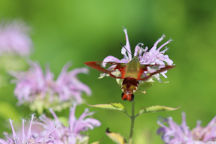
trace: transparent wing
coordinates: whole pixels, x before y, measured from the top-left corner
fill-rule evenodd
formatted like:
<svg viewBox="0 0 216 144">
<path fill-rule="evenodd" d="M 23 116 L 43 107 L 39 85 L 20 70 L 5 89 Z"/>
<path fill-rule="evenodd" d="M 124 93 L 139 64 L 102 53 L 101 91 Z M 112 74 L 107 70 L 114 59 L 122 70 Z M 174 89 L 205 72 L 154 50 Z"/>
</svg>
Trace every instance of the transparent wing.
<svg viewBox="0 0 216 144">
<path fill-rule="evenodd" d="M 85 64 L 90 67 L 95 69 L 101 72 L 108 74 L 112 77 L 114 78 L 123 79 L 124 77 L 124 70 L 126 66 L 127 65 L 123 63 L 107 62 L 107 63 L 111 65 L 109 68 L 104 68 L 101 66 L 101 62 L 91 61 L 90 62 L 86 62 Z M 116 70 L 119 70 L 121 74 L 121 76 L 116 76 L 112 73 Z M 110 68 L 111 67 L 113 68 Z"/>
<path fill-rule="evenodd" d="M 141 67 L 140 71 L 138 75 L 138 80 L 142 80 L 145 81 L 152 77 L 154 75 L 165 71 L 171 69 L 175 67 L 174 65 L 166 65 L 160 68 L 159 67 L 161 66 L 156 64 L 154 65 L 141 65 Z M 157 71 L 151 73 L 147 73 L 146 76 L 142 77 L 143 72 L 148 71 L 148 67 L 153 67 L 151 68 L 157 67 L 158 69 L 159 70 L 155 70 Z"/>
</svg>

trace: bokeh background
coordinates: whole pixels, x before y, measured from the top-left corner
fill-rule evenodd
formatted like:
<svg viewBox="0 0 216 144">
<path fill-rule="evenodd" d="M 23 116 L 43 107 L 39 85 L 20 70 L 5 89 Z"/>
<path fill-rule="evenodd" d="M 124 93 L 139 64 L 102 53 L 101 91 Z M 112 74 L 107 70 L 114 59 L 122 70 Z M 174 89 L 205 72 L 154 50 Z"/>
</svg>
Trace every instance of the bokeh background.
<svg viewBox="0 0 216 144">
<path fill-rule="evenodd" d="M 49 64 L 52 71 L 58 74 L 65 63 L 72 62 L 72 68 L 81 67 L 85 67 L 83 63 L 87 61 L 101 61 L 108 55 L 112 55 L 121 58 L 122 56 L 120 53 L 121 47 L 120 43 L 125 43 L 123 28 L 127 28 L 132 49 L 139 41 L 150 47 L 163 34 L 167 35 L 166 40 L 172 38 L 173 42 L 169 44 L 169 49 L 168 54 L 174 61 L 176 68 L 168 72 L 168 79 L 162 79 L 170 82 L 166 84 L 156 83 L 148 90 L 146 95 L 136 95 L 136 109 L 146 106 L 154 105 L 181 106 L 180 110 L 172 112 L 163 112 L 143 115 L 136 120 L 135 129 L 135 138 L 137 144 L 146 143 L 153 143 L 158 144 L 162 143 L 160 136 L 156 135 L 157 127 L 158 129 L 157 121 L 161 116 L 164 117 L 172 116 L 179 124 L 181 121 L 181 111 L 186 112 L 188 124 L 191 128 L 195 126 L 197 120 L 202 120 L 204 126 L 216 115 L 215 105 L 216 97 L 216 67 L 215 63 L 216 59 L 216 16 L 215 1 L 211 0 L 200 0 L 196 1 L 180 0 L 153 0 L 111 0 L 107 1 L 95 0 L 63 0 L 59 1 L 55 0 L 0 0 L 0 21 L 19 19 L 24 20 L 31 28 L 31 35 L 34 45 L 34 51 L 30 58 L 37 61 L 43 66 Z M 90 69 L 89 75 L 80 75 L 80 79 L 91 87 L 93 93 L 91 97 L 84 96 L 88 104 L 94 104 L 116 102 L 121 102 L 120 89 L 113 78 L 97 79 L 99 73 L 95 70 Z M 91 108 L 91 110 L 96 112 L 94 116 L 102 122 L 102 126 L 89 133 L 92 141 L 100 140 L 102 144 L 113 143 L 105 136 L 105 130 L 108 126 L 112 131 L 118 132 L 125 136 L 128 136 L 129 130 L 129 120 L 122 113 Z M 0 132 L 2 136 L 3 131 L 9 131 L 8 118 L 12 118 L 19 122 L 23 116 L 25 118 L 30 118 L 30 112 L 27 108 L 16 106 L 17 102 L 13 94 L 14 85 L 10 84 L 0 88 Z M 82 112 L 87 105 L 83 105 L 78 108 L 78 114 Z M 129 102 L 123 102 L 127 107 L 131 106 Z M 62 112 L 67 116 L 68 111 Z"/>
</svg>

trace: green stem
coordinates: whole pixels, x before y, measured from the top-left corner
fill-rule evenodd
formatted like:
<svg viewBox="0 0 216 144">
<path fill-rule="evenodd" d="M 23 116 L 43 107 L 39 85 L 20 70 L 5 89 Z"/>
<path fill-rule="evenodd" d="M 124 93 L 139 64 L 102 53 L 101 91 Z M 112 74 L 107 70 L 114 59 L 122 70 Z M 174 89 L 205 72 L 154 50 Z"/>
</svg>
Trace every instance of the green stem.
<svg viewBox="0 0 216 144">
<path fill-rule="evenodd" d="M 134 128 L 135 118 L 136 118 L 135 115 L 135 104 L 134 100 L 130 103 L 132 104 L 131 109 L 131 118 L 130 116 L 131 121 L 131 125 L 130 129 L 129 140 L 132 140 Z"/>
</svg>

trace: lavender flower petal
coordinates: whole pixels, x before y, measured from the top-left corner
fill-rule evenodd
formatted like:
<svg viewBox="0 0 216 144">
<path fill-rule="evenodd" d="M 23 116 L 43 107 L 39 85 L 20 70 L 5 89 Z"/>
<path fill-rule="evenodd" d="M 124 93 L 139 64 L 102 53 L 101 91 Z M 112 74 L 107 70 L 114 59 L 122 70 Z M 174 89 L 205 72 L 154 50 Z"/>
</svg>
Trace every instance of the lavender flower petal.
<svg viewBox="0 0 216 144">
<path fill-rule="evenodd" d="M 75 116 L 75 112 L 76 106 L 75 104 L 70 110 L 69 121 L 69 126 L 64 126 L 59 120 L 56 114 L 51 109 L 51 112 L 54 118 L 54 121 L 50 120 L 48 119 L 50 118 L 43 117 L 43 119 L 42 121 L 46 124 L 44 125 L 49 125 L 52 127 L 46 127 L 46 131 L 52 135 L 49 135 L 59 141 L 61 141 L 63 138 L 66 144 L 67 143 L 75 144 L 77 139 L 80 140 L 84 139 L 87 136 L 82 135 L 81 132 L 86 131 L 89 129 L 94 129 L 92 128 L 100 126 L 100 122 L 98 120 L 91 118 L 86 118 L 94 113 L 89 113 L 88 110 L 84 110 L 86 111 L 77 119 Z"/>
<path fill-rule="evenodd" d="M 124 31 L 126 39 L 126 45 L 124 46 L 123 47 L 121 50 L 122 55 L 124 55 L 124 59 L 128 59 L 126 60 L 131 61 L 132 59 L 132 57 L 130 45 L 128 36 L 127 31 L 125 28 Z"/>
<path fill-rule="evenodd" d="M 113 56 L 108 56 L 105 58 L 104 59 L 102 63 L 102 66 L 105 67 L 108 62 L 112 62 L 121 63 L 128 63 L 128 61 L 124 59 L 123 60 L 119 60 L 119 59 Z"/>
<path fill-rule="evenodd" d="M 80 133 L 82 131 L 87 131 L 89 129 L 94 129 L 92 128 L 100 126 L 100 122 L 98 120 L 90 118 L 85 118 L 92 115 L 93 115 L 93 113 L 89 113 L 88 109 L 85 110 L 83 114 L 78 118 L 80 119 L 75 120 L 77 119 L 73 119 L 71 118 L 75 118 L 75 106 L 71 108 L 70 117 L 70 121 L 69 126 L 72 131 L 76 134 Z"/>
<path fill-rule="evenodd" d="M 162 122 L 158 121 L 158 123 L 160 127 L 158 130 L 158 134 L 160 134 L 163 141 L 168 144 L 191 144 L 200 144 L 215 143 L 216 141 L 216 132 L 215 134 L 216 126 L 216 117 L 205 127 L 201 127 L 200 125 L 200 121 L 197 122 L 197 126 L 191 130 L 189 128 L 186 123 L 185 113 L 182 113 L 182 124 L 180 125 L 176 124 L 172 119 L 171 117 L 167 119 L 169 120 L 166 122 L 168 126 L 164 125 Z"/>
<path fill-rule="evenodd" d="M 73 69 L 75 70 L 68 71 L 68 69 L 70 65 L 68 64 L 63 67 L 62 71 L 58 77 L 56 81 L 54 78 L 54 74 L 50 71 L 49 67 L 46 67 L 46 69 L 45 74 L 42 69 L 38 63 L 31 62 L 29 70 L 24 72 L 11 72 L 11 75 L 15 77 L 14 83 L 16 83 L 16 87 L 14 92 L 16 97 L 17 97 L 19 104 L 30 104 L 30 105 L 32 109 L 33 110 L 37 109 L 40 114 L 44 108 L 46 109 L 51 107 L 55 107 L 55 105 L 59 105 L 64 104 L 70 106 L 69 104 L 75 103 L 79 104 L 83 102 L 82 98 L 82 94 L 84 91 L 87 95 L 91 95 L 91 91 L 89 87 L 80 81 L 78 80 L 77 75 L 81 73 L 85 74 L 89 71 L 85 68 Z"/>
<path fill-rule="evenodd" d="M 54 118 L 54 120 L 49 118 L 44 115 L 40 116 L 40 120 L 34 120 L 34 115 L 32 115 L 32 117 L 29 123 L 25 125 L 25 120 L 22 120 L 22 124 L 21 128 L 17 131 L 15 131 L 12 121 L 10 119 L 10 123 L 12 131 L 12 135 L 6 134 L 5 135 L 5 139 L 0 139 L 0 144 L 54 144 L 75 144 L 79 143 L 88 144 L 88 136 L 81 134 L 81 132 L 100 126 L 100 122 L 97 120 L 93 118 L 89 118 L 93 113 L 89 113 L 87 109 L 78 119 L 76 119 L 75 114 L 76 105 L 74 105 L 71 109 L 69 120 L 69 126 L 65 126 L 65 125 L 61 123 L 59 119 L 52 109 L 50 111 Z"/>
<path fill-rule="evenodd" d="M 85 73 L 85 74 L 89 71 L 85 68 L 82 68 L 73 70 L 69 72 L 67 72 L 69 65 L 65 65 L 61 73 L 56 81 L 56 92 L 60 97 L 60 99 L 64 101 L 69 99 L 72 96 L 70 95 L 74 96 L 75 100 L 79 103 L 83 102 L 82 101 L 81 96 L 81 92 L 84 91 L 87 95 L 91 95 L 91 91 L 88 86 L 82 83 L 76 78 L 78 73 Z"/>
<path fill-rule="evenodd" d="M 33 143 L 41 143 L 48 144 L 48 138 L 43 135 L 42 135 L 41 131 L 40 131 L 36 133 L 34 132 L 36 131 L 32 131 L 32 130 L 34 115 L 32 115 L 31 120 L 29 124 L 25 126 L 25 120 L 22 120 L 22 126 L 20 130 L 16 131 L 15 130 L 11 119 L 10 122 L 10 123 L 12 131 L 12 136 L 10 136 L 7 134 L 5 134 L 6 140 L 0 139 L 0 143 L 3 144 L 16 144 Z"/>
<path fill-rule="evenodd" d="M 165 38 L 165 35 L 162 35 L 154 44 L 152 48 L 150 49 L 147 47 L 143 48 L 144 44 L 142 43 L 138 43 L 135 48 L 134 54 L 133 55 L 134 57 L 138 57 L 139 59 L 140 64 L 148 65 L 149 64 L 156 64 L 161 65 L 157 68 L 161 68 L 168 64 L 168 65 L 172 65 L 173 63 L 173 61 L 167 56 L 169 55 L 165 55 L 166 50 L 167 52 L 167 48 L 166 48 L 163 50 L 162 50 L 165 46 L 171 42 L 171 40 L 168 40 L 168 41 L 164 43 L 158 48 L 158 44 Z M 123 58 L 121 59 L 119 59 L 113 56 L 107 56 L 103 61 L 102 66 L 105 67 L 107 62 L 126 63 L 128 63 L 133 59 L 132 56 L 129 40 L 128 36 L 127 31 L 125 28 L 124 31 L 126 39 L 126 45 L 122 47 L 121 52 L 123 56 Z M 160 75 L 158 74 L 156 75 L 152 76 L 160 81 Z M 153 70 L 148 70 L 148 73 L 151 73 L 157 70 L 158 69 L 151 69 Z M 166 71 L 164 72 L 163 72 L 160 74 L 166 78 L 167 76 L 165 75 Z M 108 68 L 110 69 L 114 68 L 112 66 Z"/>
<path fill-rule="evenodd" d="M 30 54 L 32 47 L 32 41 L 29 36 L 28 31 L 29 33 L 29 29 L 23 22 L 19 21 L 15 21 L 11 23 L 4 23 L 0 24 L 0 55 L 7 53 L 8 54 L 17 54 L 23 56 L 27 56 Z"/>
</svg>

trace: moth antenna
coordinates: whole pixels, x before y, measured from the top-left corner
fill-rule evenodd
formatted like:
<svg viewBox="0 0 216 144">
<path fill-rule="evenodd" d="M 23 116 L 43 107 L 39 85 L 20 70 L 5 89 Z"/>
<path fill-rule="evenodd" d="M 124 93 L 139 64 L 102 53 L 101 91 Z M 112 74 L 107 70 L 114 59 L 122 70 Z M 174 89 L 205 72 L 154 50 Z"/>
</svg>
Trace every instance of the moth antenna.
<svg viewBox="0 0 216 144">
<path fill-rule="evenodd" d="M 120 44 L 128 53 L 132 55 L 131 52 L 130 52 L 125 48 L 125 44 L 124 46 L 121 42 Z"/>
</svg>

